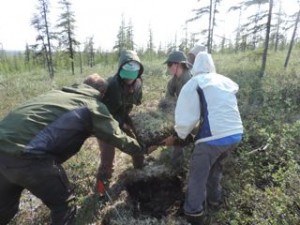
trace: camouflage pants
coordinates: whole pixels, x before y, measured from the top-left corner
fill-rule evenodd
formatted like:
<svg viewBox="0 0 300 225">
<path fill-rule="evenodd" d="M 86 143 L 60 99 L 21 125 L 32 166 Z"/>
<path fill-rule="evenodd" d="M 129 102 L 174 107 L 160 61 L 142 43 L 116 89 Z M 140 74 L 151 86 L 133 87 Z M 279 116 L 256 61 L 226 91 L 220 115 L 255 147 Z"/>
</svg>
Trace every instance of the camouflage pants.
<svg viewBox="0 0 300 225">
<path fill-rule="evenodd" d="M 0 169 L 0 225 L 7 224 L 14 216 L 18 211 L 19 203 L 21 194 L 24 189 L 29 190 L 32 194 L 41 199 L 44 204 L 51 210 L 51 214 L 52 224 L 61 225 L 72 224 L 76 212 L 76 208 L 73 204 L 74 200 L 73 193 L 66 175 L 64 169 L 52 159 L 21 159 L 10 157 L 5 158 L 6 165 L 1 164 Z M 1 161 L 3 160 L 3 156 L 0 155 Z"/>
</svg>

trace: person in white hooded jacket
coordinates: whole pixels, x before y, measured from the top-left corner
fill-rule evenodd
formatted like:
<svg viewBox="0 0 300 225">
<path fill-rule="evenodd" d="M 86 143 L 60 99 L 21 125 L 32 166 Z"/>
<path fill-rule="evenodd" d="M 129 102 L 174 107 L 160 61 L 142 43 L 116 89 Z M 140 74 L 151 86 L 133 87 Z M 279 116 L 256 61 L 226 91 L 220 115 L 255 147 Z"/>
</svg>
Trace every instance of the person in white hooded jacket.
<svg viewBox="0 0 300 225">
<path fill-rule="evenodd" d="M 239 88 L 237 84 L 227 77 L 216 73 L 214 64 L 210 54 L 203 52 L 197 54 L 193 67 L 194 75 L 182 88 L 177 101 L 175 112 L 175 130 L 178 137 L 170 137 L 165 139 L 164 142 L 167 146 L 171 144 L 177 139 L 186 139 L 193 129 L 198 125 L 199 129 L 194 139 L 195 145 L 191 158 L 190 165 L 190 169 L 184 206 L 184 211 L 188 221 L 194 224 L 201 224 L 204 212 L 204 207 L 206 200 L 209 205 L 218 206 L 222 201 L 222 194 L 221 183 L 223 162 L 229 152 L 233 150 L 242 139 L 243 127 L 238 107 L 236 95 Z"/>
</svg>

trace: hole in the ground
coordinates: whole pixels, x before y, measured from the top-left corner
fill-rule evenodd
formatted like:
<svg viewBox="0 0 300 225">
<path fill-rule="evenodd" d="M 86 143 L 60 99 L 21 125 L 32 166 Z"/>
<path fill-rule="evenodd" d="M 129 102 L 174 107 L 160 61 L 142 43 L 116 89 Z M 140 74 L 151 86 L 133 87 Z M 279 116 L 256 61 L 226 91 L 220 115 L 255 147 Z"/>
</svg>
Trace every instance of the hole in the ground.
<svg viewBox="0 0 300 225">
<path fill-rule="evenodd" d="M 132 182 L 128 183 L 126 186 L 127 191 L 131 200 L 132 200 L 135 210 L 134 215 L 146 214 L 158 218 L 168 215 L 173 214 L 180 214 L 182 204 L 184 197 L 182 180 L 175 176 L 164 176 L 162 177 L 150 177 Z"/>
</svg>

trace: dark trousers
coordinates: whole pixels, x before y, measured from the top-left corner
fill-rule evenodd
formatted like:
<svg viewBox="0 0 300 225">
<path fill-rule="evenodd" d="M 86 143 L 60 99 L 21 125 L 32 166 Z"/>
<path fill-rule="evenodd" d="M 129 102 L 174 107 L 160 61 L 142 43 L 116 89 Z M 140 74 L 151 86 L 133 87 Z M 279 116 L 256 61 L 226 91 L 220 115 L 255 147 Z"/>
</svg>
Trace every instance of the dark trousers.
<svg viewBox="0 0 300 225">
<path fill-rule="evenodd" d="M 100 179 L 109 179 L 112 177 L 113 169 L 113 163 L 115 154 L 115 150 L 114 146 L 98 140 L 98 141 L 100 148 L 100 153 L 101 163 L 99 168 L 97 177 Z M 144 155 L 134 155 L 133 157 L 132 155 L 132 160 L 134 168 L 139 169 L 143 167 L 144 161 Z"/>
<path fill-rule="evenodd" d="M 12 158 L 14 157 L 0 155 L 1 161 L 6 162 L 5 165 L 1 164 L 0 169 L 0 225 L 4 225 L 8 223 L 18 211 L 20 197 L 23 190 L 26 189 L 41 200 L 51 211 L 52 225 L 62 225 L 71 224 L 76 212 L 76 208 L 73 203 L 74 199 L 71 187 L 63 167 L 52 159 L 47 158 L 39 159 L 32 159 Z"/>
<path fill-rule="evenodd" d="M 182 169 L 183 161 L 184 161 L 183 148 L 182 146 L 178 146 L 174 145 L 172 150 L 171 157 L 171 164 L 173 168 L 173 169 L 180 170 Z"/>
</svg>

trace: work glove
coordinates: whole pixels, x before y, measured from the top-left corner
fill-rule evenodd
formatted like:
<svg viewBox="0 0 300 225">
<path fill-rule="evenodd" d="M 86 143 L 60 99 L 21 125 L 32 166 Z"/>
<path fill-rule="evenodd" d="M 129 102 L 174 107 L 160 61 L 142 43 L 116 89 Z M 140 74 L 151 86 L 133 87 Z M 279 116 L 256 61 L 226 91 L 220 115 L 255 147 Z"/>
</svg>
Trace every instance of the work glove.
<svg viewBox="0 0 300 225">
<path fill-rule="evenodd" d="M 124 123 L 122 126 L 122 130 L 129 136 L 136 139 L 136 136 L 132 127 L 133 126 L 128 125 L 130 124 Z"/>
<path fill-rule="evenodd" d="M 103 180 L 97 180 L 96 189 L 97 192 L 100 196 L 104 196 L 105 195 L 105 191 L 106 191 L 105 185 Z"/>
<path fill-rule="evenodd" d="M 100 166 L 99 168 L 96 177 L 95 191 L 94 189 L 95 194 L 97 194 L 101 197 L 105 197 L 105 194 L 106 192 L 109 188 L 109 180 L 111 177 L 111 173 L 110 175 L 105 173 L 101 170 L 100 171 Z"/>
<path fill-rule="evenodd" d="M 109 189 L 109 181 L 106 179 L 97 178 L 95 189 L 95 194 L 96 194 L 100 197 L 102 198 L 107 196 L 106 195 L 106 194 Z"/>
</svg>

